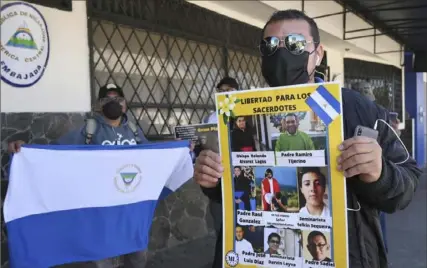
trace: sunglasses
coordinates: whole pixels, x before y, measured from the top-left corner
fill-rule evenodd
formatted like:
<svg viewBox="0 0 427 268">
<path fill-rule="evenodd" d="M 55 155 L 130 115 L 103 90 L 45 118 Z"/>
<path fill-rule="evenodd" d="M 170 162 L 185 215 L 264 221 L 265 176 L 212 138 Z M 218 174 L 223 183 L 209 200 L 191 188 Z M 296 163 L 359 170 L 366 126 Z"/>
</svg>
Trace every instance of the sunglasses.
<svg viewBox="0 0 427 268">
<path fill-rule="evenodd" d="M 101 98 L 99 101 L 101 104 L 102 105 L 114 100 L 115 101 L 116 101 L 122 104 L 123 103 L 125 102 L 125 98 L 121 97 L 103 97 L 105 98 Z"/>
<path fill-rule="evenodd" d="M 274 54 L 283 42 L 283 46 L 291 53 L 295 55 L 300 55 L 304 53 L 306 49 L 309 44 L 316 44 L 319 42 L 311 41 L 307 41 L 303 35 L 299 34 L 290 34 L 282 39 L 278 37 L 274 36 L 267 37 L 261 40 L 259 45 L 259 49 L 262 56 L 270 56 Z"/>
<path fill-rule="evenodd" d="M 276 244 L 280 244 L 281 243 L 277 240 L 270 240 L 270 243 Z"/>
</svg>

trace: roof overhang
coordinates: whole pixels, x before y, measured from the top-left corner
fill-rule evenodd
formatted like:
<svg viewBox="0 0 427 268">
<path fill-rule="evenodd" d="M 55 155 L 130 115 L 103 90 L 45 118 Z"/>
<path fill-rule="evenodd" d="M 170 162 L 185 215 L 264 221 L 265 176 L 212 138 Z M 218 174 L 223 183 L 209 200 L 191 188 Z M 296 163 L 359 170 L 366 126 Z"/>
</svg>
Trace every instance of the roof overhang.
<svg viewBox="0 0 427 268">
<path fill-rule="evenodd" d="M 390 37 L 402 46 L 402 50 L 390 51 L 376 52 L 374 47 L 375 54 L 386 53 L 391 53 L 405 51 L 427 51 L 427 0 L 383 0 L 379 1 L 365 0 L 334 0 L 342 5 L 346 11 L 351 11 L 369 23 L 373 26 L 369 28 L 346 31 L 344 26 L 344 40 L 351 40 L 369 37 L 375 37 L 386 35 Z M 351 34 L 351 37 L 346 38 L 346 34 Z M 356 33 L 360 33 L 360 35 L 354 36 Z M 370 34 L 366 34 L 369 30 Z M 372 35 L 372 29 L 374 32 Z"/>
</svg>

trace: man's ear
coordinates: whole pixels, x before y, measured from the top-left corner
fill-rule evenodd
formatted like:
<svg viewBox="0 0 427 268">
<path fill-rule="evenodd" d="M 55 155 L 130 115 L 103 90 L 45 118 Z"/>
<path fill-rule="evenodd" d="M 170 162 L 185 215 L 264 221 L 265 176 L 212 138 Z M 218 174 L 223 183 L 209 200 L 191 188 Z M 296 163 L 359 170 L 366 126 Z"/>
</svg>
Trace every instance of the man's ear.
<svg viewBox="0 0 427 268">
<path fill-rule="evenodd" d="M 324 54 L 324 50 L 322 45 L 320 43 L 316 49 L 317 58 L 316 65 L 317 66 L 319 66 L 323 58 Z"/>
</svg>

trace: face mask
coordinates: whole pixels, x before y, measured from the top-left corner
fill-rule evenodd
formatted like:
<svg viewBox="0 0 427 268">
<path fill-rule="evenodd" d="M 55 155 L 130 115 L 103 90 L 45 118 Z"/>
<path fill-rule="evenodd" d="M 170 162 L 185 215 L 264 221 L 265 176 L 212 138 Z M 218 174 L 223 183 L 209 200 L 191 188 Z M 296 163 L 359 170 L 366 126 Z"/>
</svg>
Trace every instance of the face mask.
<svg viewBox="0 0 427 268">
<path fill-rule="evenodd" d="M 104 115 L 104 116 L 111 120 L 116 120 L 121 116 L 123 115 L 122 109 L 122 105 L 119 102 L 115 101 L 111 101 L 102 106 L 102 111 Z"/>
<path fill-rule="evenodd" d="M 262 56 L 262 73 L 267 83 L 272 87 L 292 85 L 303 84 L 309 82 L 309 75 L 307 71 L 307 66 L 310 53 L 306 52 L 300 55 L 294 55 L 290 53 L 287 49 L 283 47 L 279 47 L 273 55 L 269 56 Z"/>
</svg>

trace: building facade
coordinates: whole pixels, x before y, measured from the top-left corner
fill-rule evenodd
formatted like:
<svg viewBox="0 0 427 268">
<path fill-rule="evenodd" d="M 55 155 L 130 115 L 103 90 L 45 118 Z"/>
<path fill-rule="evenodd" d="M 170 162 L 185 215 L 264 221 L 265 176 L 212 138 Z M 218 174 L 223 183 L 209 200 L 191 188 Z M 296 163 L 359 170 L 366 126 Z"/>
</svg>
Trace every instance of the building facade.
<svg viewBox="0 0 427 268">
<path fill-rule="evenodd" d="M 129 118 L 137 123 L 150 140 L 172 139 L 174 126 L 199 123 L 203 117 L 215 108 L 214 88 L 223 76 L 235 77 L 243 90 L 266 86 L 261 74 L 261 62 L 257 47 L 261 34 L 261 30 L 270 15 L 277 10 L 292 8 L 302 10 L 315 19 L 321 31 L 321 38 L 327 54 L 319 70 L 327 80 L 341 81 L 345 85 L 357 80 L 370 79 L 377 87 L 389 90 L 389 108 L 400 112 L 405 123 L 405 95 L 402 53 L 386 53 L 400 49 L 400 45 L 387 36 L 358 38 L 357 30 L 367 28 L 367 23 L 334 1 L 221 1 L 148 0 L 90 0 L 84 1 L 58 1 L 53 8 L 51 3 L 40 5 L 29 2 L 44 17 L 48 30 L 50 53 L 44 73 L 38 82 L 29 87 L 17 88 L 2 80 L 1 87 L 2 199 L 7 185 L 9 156 L 6 152 L 7 142 L 19 139 L 32 143 L 48 144 L 69 130 L 82 125 L 87 114 L 95 102 L 99 87 L 113 81 L 124 89 L 129 108 Z M 209 263 L 213 255 L 214 236 L 213 223 L 209 212 L 208 201 L 194 182 L 190 182 L 178 192 L 159 204 L 151 231 L 152 237 L 147 254 L 147 267 L 175 267 L 192 260 L 198 268 Z M 375 71 L 364 74 L 356 71 L 368 65 Z M 6 241 L 6 236 L 2 234 L 2 242 Z"/>
</svg>

